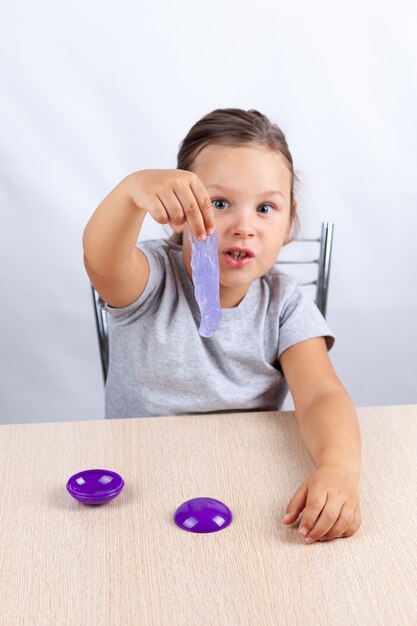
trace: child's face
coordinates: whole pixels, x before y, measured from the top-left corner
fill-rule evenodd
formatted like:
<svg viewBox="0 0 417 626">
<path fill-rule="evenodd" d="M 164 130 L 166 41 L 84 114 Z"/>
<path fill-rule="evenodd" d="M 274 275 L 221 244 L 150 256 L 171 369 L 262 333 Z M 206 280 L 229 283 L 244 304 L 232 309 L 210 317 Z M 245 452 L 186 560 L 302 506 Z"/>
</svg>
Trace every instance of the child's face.
<svg viewBox="0 0 417 626">
<path fill-rule="evenodd" d="M 290 208 L 291 174 L 282 155 L 264 147 L 249 145 L 234 147 L 218 145 L 209 145 L 203 149 L 196 159 L 193 169 L 206 188 L 212 201 L 216 226 L 218 234 L 218 250 L 220 270 L 220 301 L 222 308 L 234 307 L 242 300 L 252 281 L 266 273 L 274 263 L 290 232 Z M 191 278 L 191 244 L 189 240 L 189 227 L 186 223 L 183 227 L 183 260 L 188 273 Z M 253 255 L 248 261 L 236 260 L 227 252 L 232 248 L 247 249 Z"/>
</svg>

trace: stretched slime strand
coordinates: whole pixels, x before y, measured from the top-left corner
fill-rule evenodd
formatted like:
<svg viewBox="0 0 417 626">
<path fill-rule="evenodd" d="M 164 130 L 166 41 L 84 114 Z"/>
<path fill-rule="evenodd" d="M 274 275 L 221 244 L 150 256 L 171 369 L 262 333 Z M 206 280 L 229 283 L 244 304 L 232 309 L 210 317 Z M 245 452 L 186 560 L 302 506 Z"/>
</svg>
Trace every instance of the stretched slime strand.
<svg viewBox="0 0 417 626">
<path fill-rule="evenodd" d="M 222 318 L 219 295 L 219 278 L 220 272 L 218 260 L 218 247 L 217 230 L 215 229 L 214 234 L 206 237 L 205 241 L 197 241 L 190 230 L 189 237 L 192 249 L 191 259 L 192 275 L 195 295 L 201 314 L 201 321 L 199 329 L 200 335 L 204 337 L 211 337 Z"/>
</svg>

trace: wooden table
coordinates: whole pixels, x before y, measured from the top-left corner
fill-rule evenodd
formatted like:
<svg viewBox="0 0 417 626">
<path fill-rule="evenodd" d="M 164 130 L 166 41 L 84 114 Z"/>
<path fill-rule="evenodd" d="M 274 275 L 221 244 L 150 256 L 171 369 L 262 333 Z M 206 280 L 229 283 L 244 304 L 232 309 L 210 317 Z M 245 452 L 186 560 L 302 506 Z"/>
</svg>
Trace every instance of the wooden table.
<svg viewBox="0 0 417 626">
<path fill-rule="evenodd" d="M 285 527 L 281 522 L 287 502 L 314 466 L 299 436 L 292 411 L 79 422 L 4 425 L 0 427 L 0 625 L 107 625 L 228 626 L 385 625 L 393 626 L 417 624 L 416 572 L 416 475 L 417 405 L 358 409 L 363 445 L 363 464 L 361 484 L 363 524 L 355 536 L 305 546 L 295 527 Z M 205 495 L 225 501 L 235 515 L 233 523 L 222 531 L 209 534 L 186 533 L 173 523 L 174 510 L 185 500 Z M 77 503 L 66 491 L 65 484 L 71 474 L 86 468 L 109 468 L 122 474 L 126 485 L 118 499 L 96 508 Z"/>
</svg>

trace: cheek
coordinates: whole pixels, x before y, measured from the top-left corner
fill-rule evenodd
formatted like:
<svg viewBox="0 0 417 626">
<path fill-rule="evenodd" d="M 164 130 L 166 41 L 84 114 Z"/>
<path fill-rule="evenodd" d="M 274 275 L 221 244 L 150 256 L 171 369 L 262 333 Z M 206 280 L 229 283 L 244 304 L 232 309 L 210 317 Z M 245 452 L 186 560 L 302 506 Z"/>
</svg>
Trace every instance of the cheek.
<svg viewBox="0 0 417 626">
<path fill-rule="evenodd" d="M 219 240 L 224 236 L 227 229 L 226 226 L 226 220 L 221 218 L 218 214 L 214 213 L 214 217 L 215 227 L 217 231 L 217 235 Z"/>
<path fill-rule="evenodd" d="M 265 241 L 265 247 L 264 245 L 265 254 L 269 261 L 273 260 L 274 261 L 278 256 L 283 246 L 285 238 L 285 233 L 281 231 L 282 232 L 275 232 L 275 234 L 271 236 L 271 233 L 268 233 L 268 236 Z"/>
</svg>

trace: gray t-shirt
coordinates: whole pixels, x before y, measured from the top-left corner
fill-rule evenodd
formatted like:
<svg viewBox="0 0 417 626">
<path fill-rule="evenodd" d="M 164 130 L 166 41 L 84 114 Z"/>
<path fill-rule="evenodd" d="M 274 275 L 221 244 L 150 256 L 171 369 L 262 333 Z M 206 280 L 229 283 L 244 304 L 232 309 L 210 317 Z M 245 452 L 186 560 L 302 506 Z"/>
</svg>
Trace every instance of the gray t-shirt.
<svg viewBox="0 0 417 626">
<path fill-rule="evenodd" d="M 234 308 L 221 309 L 223 317 L 212 337 L 206 338 L 199 335 L 200 313 L 194 294 L 194 286 L 182 262 L 182 247 L 167 240 L 162 239 L 143 242 L 137 245 L 146 254 L 150 268 L 149 280 L 141 296 L 130 305 L 122 308 L 113 308 L 101 302 L 108 312 L 109 328 L 110 361 L 105 393 L 105 418 L 177 415 L 230 411 L 279 410 L 289 389 L 278 363 L 281 353 L 294 344 L 313 337 L 324 336 L 329 350 L 334 344 L 334 336 L 314 302 L 300 291 L 295 279 L 283 273 L 274 266 L 263 276 L 252 283 L 242 301 Z"/>
</svg>

